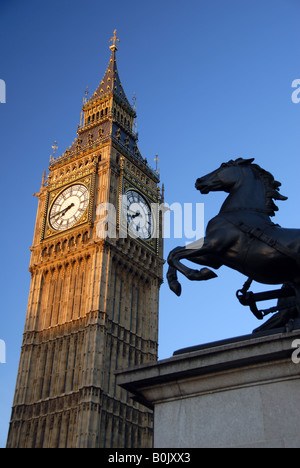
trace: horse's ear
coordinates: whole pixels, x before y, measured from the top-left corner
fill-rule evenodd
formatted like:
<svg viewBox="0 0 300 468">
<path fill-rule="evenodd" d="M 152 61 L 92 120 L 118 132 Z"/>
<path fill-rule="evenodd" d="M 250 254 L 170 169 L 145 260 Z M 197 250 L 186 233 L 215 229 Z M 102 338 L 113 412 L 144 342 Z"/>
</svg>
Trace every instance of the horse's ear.
<svg viewBox="0 0 300 468">
<path fill-rule="evenodd" d="M 255 158 L 249 158 L 251 159 L 246 159 L 245 162 L 247 164 L 252 164 L 255 160 Z"/>
<path fill-rule="evenodd" d="M 235 164 L 242 165 L 248 165 L 254 162 L 255 158 L 246 159 L 242 158 L 238 158 L 235 162 L 237 163 Z"/>
<path fill-rule="evenodd" d="M 272 192 L 272 198 L 276 199 L 277 200 L 285 201 L 288 200 L 288 197 L 281 195 L 279 192 L 275 191 L 276 192 Z"/>
</svg>

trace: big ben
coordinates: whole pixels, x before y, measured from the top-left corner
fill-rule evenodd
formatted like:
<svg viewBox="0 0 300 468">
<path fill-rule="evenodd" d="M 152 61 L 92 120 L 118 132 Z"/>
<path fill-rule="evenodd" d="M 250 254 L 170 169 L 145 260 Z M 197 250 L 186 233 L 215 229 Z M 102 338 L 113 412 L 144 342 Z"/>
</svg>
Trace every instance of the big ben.
<svg viewBox="0 0 300 468">
<path fill-rule="evenodd" d="M 163 250 L 159 212 L 153 208 L 161 203 L 158 172 L 152 169 L 139 151 L 135 129 L 136 109 L 128 101 L 119 77 L 116 58 L 118 40 L 115 31 L 110 44 L 111 55 L 104 77 L 90 99 L 85 98 L 76 140 L 64 153 L 51 159 L 48 174 L 43 176 L 41 188 L 38 194 L 38 207 L 30 263 L 31 283 L 18 373 L 7 444 L 7 448 L 57 448 L 152 447 L 152 412 L 133 401 L 125 391 L 116 385 L 115 370 L 157 360 L 159 291 L 162 282 Z M 108 206 L 114 207 L 115 223 L 107 216 Z"/>
</svg>

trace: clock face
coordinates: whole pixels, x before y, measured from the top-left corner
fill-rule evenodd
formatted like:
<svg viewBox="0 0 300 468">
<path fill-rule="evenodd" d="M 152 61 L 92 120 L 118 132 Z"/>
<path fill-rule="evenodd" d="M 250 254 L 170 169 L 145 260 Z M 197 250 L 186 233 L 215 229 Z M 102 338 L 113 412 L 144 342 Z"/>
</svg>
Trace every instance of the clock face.
<svg viewBox="0 0 300 468">
<path fill-rule="evenodd" d="M 89 191 L 83 184 L 77 184 L 69 187 L 62 192 L 60 194 L 55 200 L 51 208 L 49 216 L 49 221 L 52 228 L 59 231 L 65 230 L 71 228 L 82 217 L 85 212 L 89 202 Z"/>
<path fill-rule="evenodd" d="M 149 205 L 145 198 L 138 192 L 133 190 L 129 190 L 126 194 L 127 199 L 126 214 L 129 232 L 135 237 L 141 238 L 146 240 L 151 238 L 153 231 L 153 226 L 154 226 L 152 213 Z"/>
</svg>

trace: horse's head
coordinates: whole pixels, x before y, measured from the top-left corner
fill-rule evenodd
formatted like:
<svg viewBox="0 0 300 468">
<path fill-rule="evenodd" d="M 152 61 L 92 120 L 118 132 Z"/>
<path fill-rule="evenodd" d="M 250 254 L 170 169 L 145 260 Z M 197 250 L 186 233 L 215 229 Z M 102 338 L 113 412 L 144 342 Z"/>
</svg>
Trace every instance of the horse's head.
<svg viewBox="0 0 300 468">
<path fill-rule="evenodd" d="M 239 158 L 222 164 L 220 168 L 201 178 L 196 181 L 196 187 L 202 194 L 206 194 L 212 191 L 223 191 L 231 194 L 235 193 L 235 199 L 231 198 L 226 200 L 221 209 L 237 208 L 252 209 L 263 211 L 272 217 L 278 209 L 273 200 L 287 200 L 287 198 L 279 193 L 280 182 L 276 181 L 272 175 L 256 164 L 252 164 L 255 159 L 247 159 Z M 234 193 L 232 189 L 235 189 Z"/>
<path fill-rule="evenodd" d="M 245 159 L 239 158 L 234 161 L 232 160 L 226 163 L 224 163 L 216 170 L 201 178 L 197 179 L 196 184 L 196 189 L 200 191 L 202 194 L 206 194 L 212 191 L 220 191 L 229 192 L 239 179 L 241 175 L 241 167 L 246 165 L 250 165 L 255 159 Z"/>
</svg>

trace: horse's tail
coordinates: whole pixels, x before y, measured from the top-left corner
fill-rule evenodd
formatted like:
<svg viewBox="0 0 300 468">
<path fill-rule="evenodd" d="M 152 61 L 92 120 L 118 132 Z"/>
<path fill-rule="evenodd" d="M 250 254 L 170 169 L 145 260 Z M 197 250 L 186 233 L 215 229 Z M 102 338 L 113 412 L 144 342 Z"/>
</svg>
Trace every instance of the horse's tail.
<svg viewBox="0 0 300 468">
<path fill-rule="evenodd" d="M 180 296 L 182 291 L 182 289 L 180 283 L 178 282 L 177 271 L 175 267 L 171 266 L 170 265 L 168 270 L 167 277 L 167 278 L 170 289 L 178 296 Z"/>
</svg>

